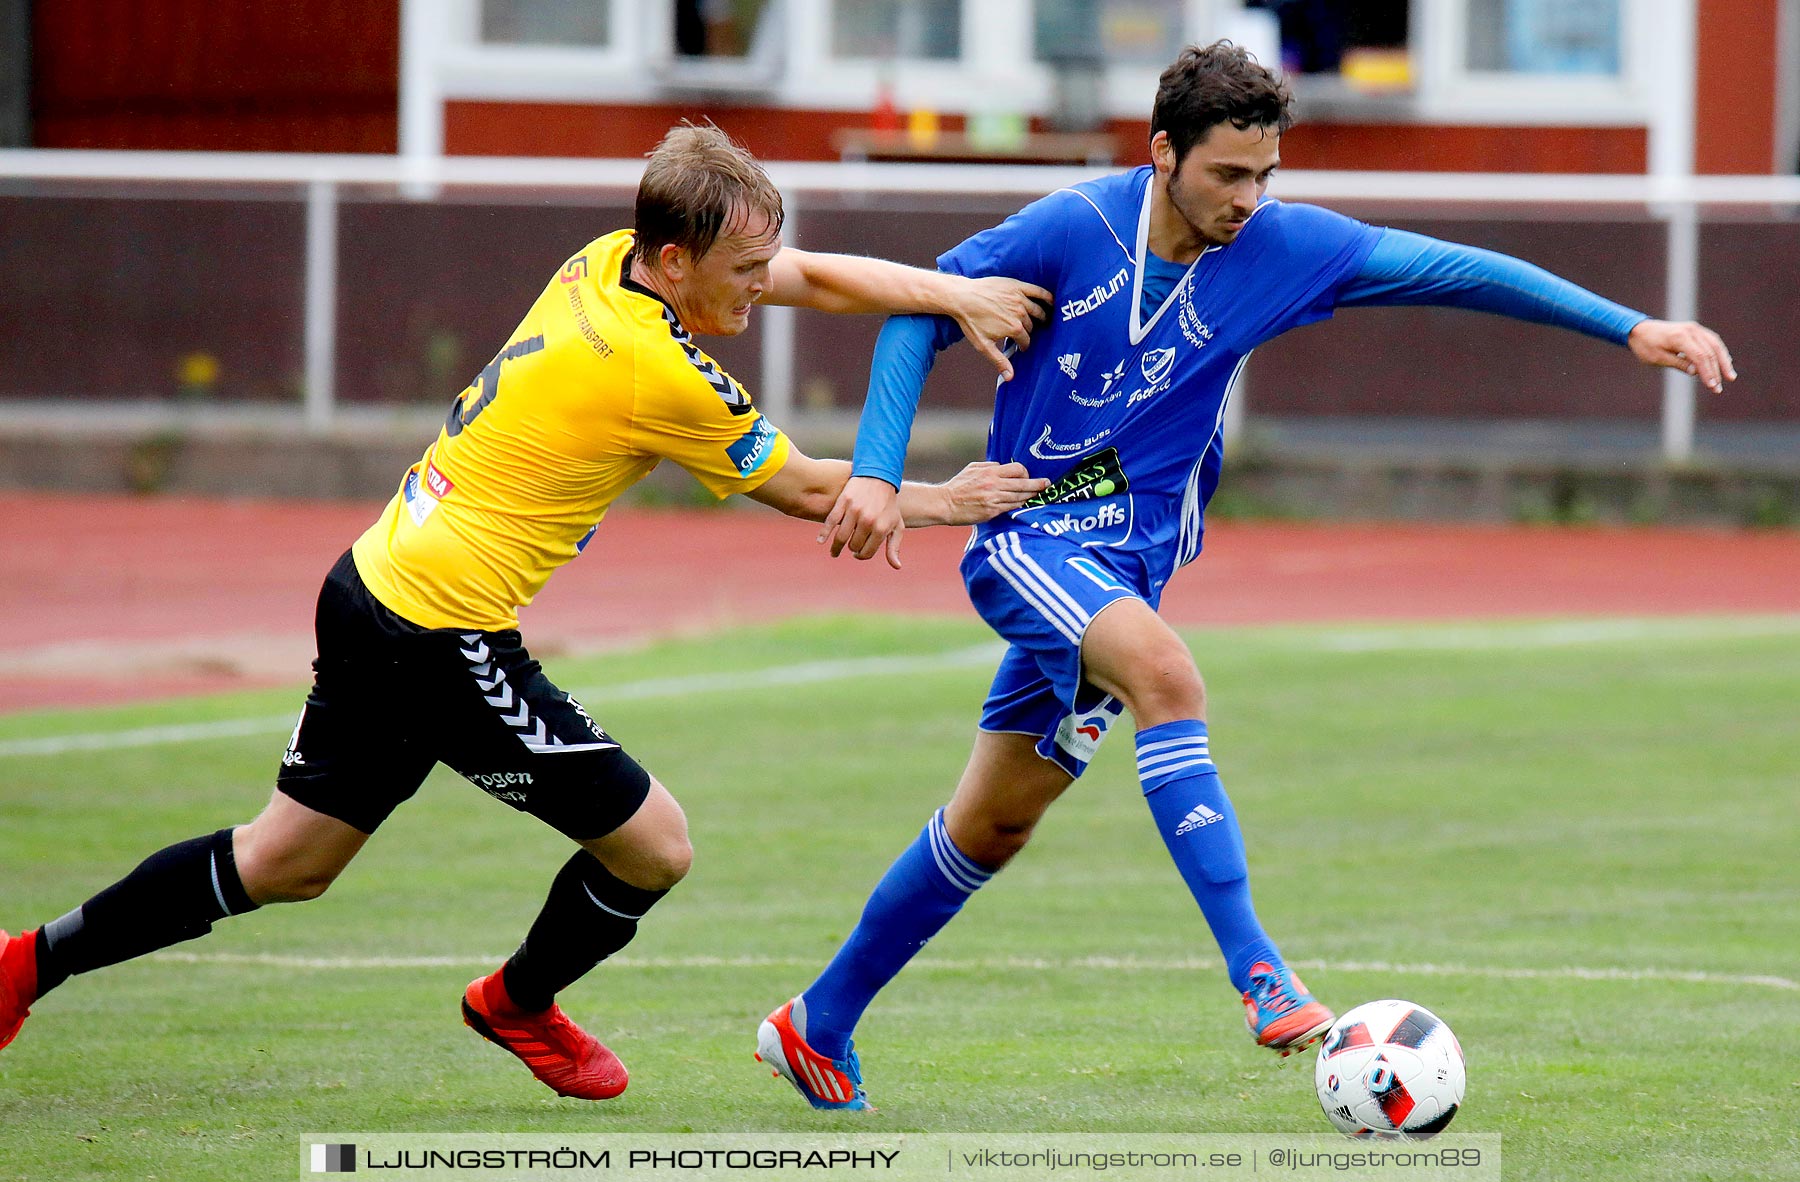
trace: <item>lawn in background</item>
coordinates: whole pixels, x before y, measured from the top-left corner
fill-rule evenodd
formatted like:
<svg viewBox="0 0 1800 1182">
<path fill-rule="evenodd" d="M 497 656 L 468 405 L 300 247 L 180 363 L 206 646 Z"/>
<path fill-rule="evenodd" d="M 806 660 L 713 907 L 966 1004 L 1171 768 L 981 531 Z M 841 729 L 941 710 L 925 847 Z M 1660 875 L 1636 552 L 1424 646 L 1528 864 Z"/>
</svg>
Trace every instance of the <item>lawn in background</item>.
<svg viewBox="0 0 1800 1182">
<path fill-rule="evenodd" d="M 563 995 L 567 1010 L 622 1055 L 634 1074 L 626 1096 L 600 1106 L 558 1099 L 459 1023 L 459 991 L 516 944 L 568 850 L 562 839 L 440 769 L 322 900 L 225 921 L 208 939 L 72 982 L 46 999 L 0 1061 L 0 1179 L 290 1177 L 302 1134 L 321 1131 L 598 1133 L 692 1131 L 1323 1132 L 1307 1058 L 1285 1067 L 1252 1047 L 1204 926 L 1148 822 L 1126 734 L 1115 735 L 1022 853 L 876 1002 L 857 1039 L 879 1116 L 814 1113 L 750 1059 L 758 1019 L 811 980 L 852 924 L 873 881 L 954 784 L 989 672 L 985 632 L 967 622 L 838 618 L 735 633 L 588 659 L 551 660 L 549 669 L 684 802 L 698 855 L 692 876 L 659 906 L 627 953 Z M 1392 995 L 1426 1004 L 1454 1027 L 1469 1058 L 1469 1095 L 1454 1131 L 1502 1133 L 1508 1178 L 1800 1178 L 1800 834 L 1795 703 L 1800 701 L 1800 622 L 1776 620 L 1247 630 L 1188 634 L 1209 683 L 1214 750 L 1246 831 L 1260 914 L 1315 992 L 1337 1008 Z M 118 709 L 0 717 L 0 923 L 14 931 L 61 913 L 162 845 L 249 818 L 266 797 L 298 690 Z M 22 740 L 230 719 L 262 720 L 255 735 L 49 755 L 18 754 Z"/>
</svg>

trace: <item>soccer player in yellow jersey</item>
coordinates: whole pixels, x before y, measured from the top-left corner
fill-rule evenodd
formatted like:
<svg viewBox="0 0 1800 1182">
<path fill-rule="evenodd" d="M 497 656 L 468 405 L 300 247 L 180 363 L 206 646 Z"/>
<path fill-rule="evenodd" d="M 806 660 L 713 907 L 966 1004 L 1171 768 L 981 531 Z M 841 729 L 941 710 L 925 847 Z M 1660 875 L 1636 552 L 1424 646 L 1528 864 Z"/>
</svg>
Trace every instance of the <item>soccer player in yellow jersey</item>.
<svg viewBox="0 0 1800 1182">
<path fill-rule="evenodd" d="M 781 247 L 782 200 L 753 158 L 715 128 L 680 126 L 651 154 L 636 198 L 635 227 L 593 240 L 562 266 L 509 340 L 452 405 L 443 428 L 377 520 L 331 570 L 317 602 L 315 681 L 285 753 L 270 804 L 252 822 L 169 846 L 65 916 L 0 942 L 0 1048 L 16 1036 L 32 1003 L 69 977 L 206 934 L 215 921 L 270 903 L 317 898 L 440 760 L 512 808 L 535 815 L 577 843 L 520 948 L 496 971 L 469 984 L 461 1004 L 466 1024 L 518 1057 L 559 1095 L 604 1100 L 624 1090 L 628 1074 L 614 1055 L 567 1018 L 553 997 L 631 939 L 640 917 L 685 875 L 692 857 L 681 807 L 573 698 L 555 687 L 521 644 L 517 615 L 558 567 L 574 558 L 616 497 L 666 458 L 682 465 L 718 498 L 740 492 L 796 517 L 822 521 L 849 477 L 847 462 L 809 459 L 757 411 L 745 389 L 694 344 L 693 335 L 736 335 L 759 300 L 841 312 L 936 312 L 957 317 L 970 339 L 1006 372 L 1000 341 L 1025 345 L 1044 290 L 1002 279 L 972 281 L 869 259 L 807 254 Z M 1019 505 L 1044 486 L 1016 464 L 975 463 L 943 486 L 905 484 L 900 496 L 907 525 L 972 524 Z M 858 557 L 899 559 L 891 544 L 857 547 Z"/>
</svg>

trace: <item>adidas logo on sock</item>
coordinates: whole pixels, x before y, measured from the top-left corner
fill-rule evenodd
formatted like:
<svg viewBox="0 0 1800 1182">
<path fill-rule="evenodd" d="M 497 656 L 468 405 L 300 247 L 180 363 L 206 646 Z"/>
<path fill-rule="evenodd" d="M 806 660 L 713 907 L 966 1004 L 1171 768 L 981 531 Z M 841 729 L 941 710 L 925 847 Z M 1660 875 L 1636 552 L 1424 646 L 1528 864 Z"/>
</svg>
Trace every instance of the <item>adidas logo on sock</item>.
<svg viewBox="0 0 1800 1182">
<path fill-rule="evenodd" d="M 1190 811 L 1175 831 L 1175 836 L 1179 837 L 1203 827 L 1224 820 L 1223 815 L 1203 804 Z"/>
</svg>

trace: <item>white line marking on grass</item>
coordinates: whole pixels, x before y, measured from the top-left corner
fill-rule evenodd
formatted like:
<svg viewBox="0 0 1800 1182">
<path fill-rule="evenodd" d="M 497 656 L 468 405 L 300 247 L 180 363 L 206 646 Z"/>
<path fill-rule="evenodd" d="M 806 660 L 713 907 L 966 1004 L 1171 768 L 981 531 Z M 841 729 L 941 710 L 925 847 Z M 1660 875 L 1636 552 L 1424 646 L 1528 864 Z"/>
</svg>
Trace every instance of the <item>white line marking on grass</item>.
<svg viewBox="0 0 1800 1182">
<path fill-rule="evenodd" d="M 1003 645 L 989 644 L 921 656 L 871 657 L 801 663 L 755 670 L 656 678 L 589 687 L 575 691 L 576 697 L 598 701 L 632 701 L 710 693 L 725 693 L 862 678 L 916 674 L 994 664 L 1005 650 Z M 290 732 L 297 715 L 290 714 L 113 731 L 103 731 L 0 741 L 0 756 L 52 756 L 76 752 L 136 748 Z"/>
<path fill-rule="evenodd" d="M 968 648 L 926 655 L 855 658 L 809 662 L 734 672 L 698 674 L 595 686 L 573 691 L 577 697 L 620 701 L 704 693 L 752 691 L 771 687 L 821 683 L 859 678 L 937 672 L 943 670 L 996 664 L 1005 651 L 1005 646 L 996 642 Z"/>
<path fill-rule="evenodd" d="M 278 733 L 291 730 L 296 716 L 290 714 L 111 731 L 103 731 L 0 741 L 0 756 L 49 756 L 76 752 L 146 747 Z"/>
<path fill-rule="evenodd" d="M 1774 975 L 1718 973 L 1669 969 L 1566 966 L 1547 968 L 1396 963 L 1379 961 L 1294 960 L 1288 963 L 1298 969 L 1411 976 L 1436 976 L 1502 979 L 1650 982 L 1737 986 L 1800 992 L 1800 981 Z M 461 968 L 491 967 L 505 959 L 505 955 L 414 957 L 310 957 L 273 954 L 195 953 L 165 951 L 153 954 L 151 959 L 197 965 L 243 965 L 291 969 L 346 970 Z M 1096 957 L 1057 959 L 1027 958 L 988 958 L 964 959 L 921 957 L 911 963 L 919 970 L 1003 972 L 1060 972 L 1096 969 L 1121 972 L 1176 972 L 1215 971 L 1221 968 L 1219 961 L 1206 958 L 1159 959 Z M 619 969 L 817 969 L 817 960 L 796 958 L 695 956 L 669 958 L 617 956 L 605 963 Z"/>
<path fill-rule="evenodd" d="M 1610 619 L 1506 622 L 1490 624 L 1389 628 L 1338 629 L 1298 639 L 1302 647 L 1314 645 L 1327 652 L 1348 653 L 1399 651 L 1477 651 L 1499 649 L 1539 649 L 1648 640 L 1662 641 L 1752 638 L 1800 633 L 1800 616 L 1768 617 L 1707 617 L 1655 619 Z"/>
<path fill-rule="evenodd" d="M 1334 653 L 1509 650 L 1652 640 L 1704 640 L 1800 634 L 1800 616 L 1771 616 L 1516 622 L 1474 625 L 1342 629 L 1290 635 L 1275 629 L 1248 629 L 1239 634 L 1251 642 L 1275 640 L 1285 647 Z M 759 669 L 695 674 L 584 687 L 575 696 L 599 702 L 631 701 L 712 693 L 731 693 L 870 677 L 928 673 L 993 664 L 1005 649 L 999 644 L 984 645 L 920 656 L 866 657 L 798 663 Z M 90 732 L 0 741 L 0 758 L 147 747 L 281 733 L 292 729 L 294 714 L 123 730 Z"/>
</svg>

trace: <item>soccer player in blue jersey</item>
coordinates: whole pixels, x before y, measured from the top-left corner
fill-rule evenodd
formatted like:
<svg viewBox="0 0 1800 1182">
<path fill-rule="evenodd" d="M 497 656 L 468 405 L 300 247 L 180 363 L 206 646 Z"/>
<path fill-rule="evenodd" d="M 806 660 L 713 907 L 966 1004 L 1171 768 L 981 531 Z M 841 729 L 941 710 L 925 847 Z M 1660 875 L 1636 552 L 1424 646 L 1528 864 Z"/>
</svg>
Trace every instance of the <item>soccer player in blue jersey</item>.
<svg viewBox="0 0 1800 1182">
<path fill-rule="evenodd" d="M 1051 485 L 1022 507 L 978 527 L 960 567 L 976 610 L 1009 644 L 987 698 L 971 758 L 952 797 L 878 882 L 853 933 L 816 981 L 761 1024 L 757 1054 L 817 1108 L 868 1108 L 851 1033 L 874 996 L 1023 845 L 1048 807 L 1080 773 L 1125 709 L 1135 722 L 1138 773 L 1155 825 L 1216 939 L 1256 1043 L 1286 1055 L 1317 1042 L 1334 1018 L 1287 966 L 1253 909 L 1242 836 L 1209 747 L 1204 686 L 1188 648 L 1155 611 L 1169 577 L 1201 552 L 1205 508 L 1221 475 L 1221 422 L 1233 379 L 1255 346 L 1344 306 L 1450 304 L 1566 327 L 1627 346 L 1643 362 L 1685 370 L 1716 391 L 1736 376 L 1722 340 L 1700 324 L 1655 321 L 1511 257 L 1365 224 L 1323 209 L 1265 197 L 1291 117 L 1287 88 L 1238 46 L 1189 47 L 1162 76 L 1151 120 L 1151 165 L 1055 192 L 940 257 L 939 268 L 963 275 L 1009 275 L 1054 290 L 1059 309 L 997 391 L 987 459 L 1020 462 Z M 894 504 L 916 401 L 936 352 L 956 340 L 956 326 L 932 317 L 896 317 L 882 329 L 850 479 L 820 537 L 870 557 L 901 529 Z"/>
</svg>

